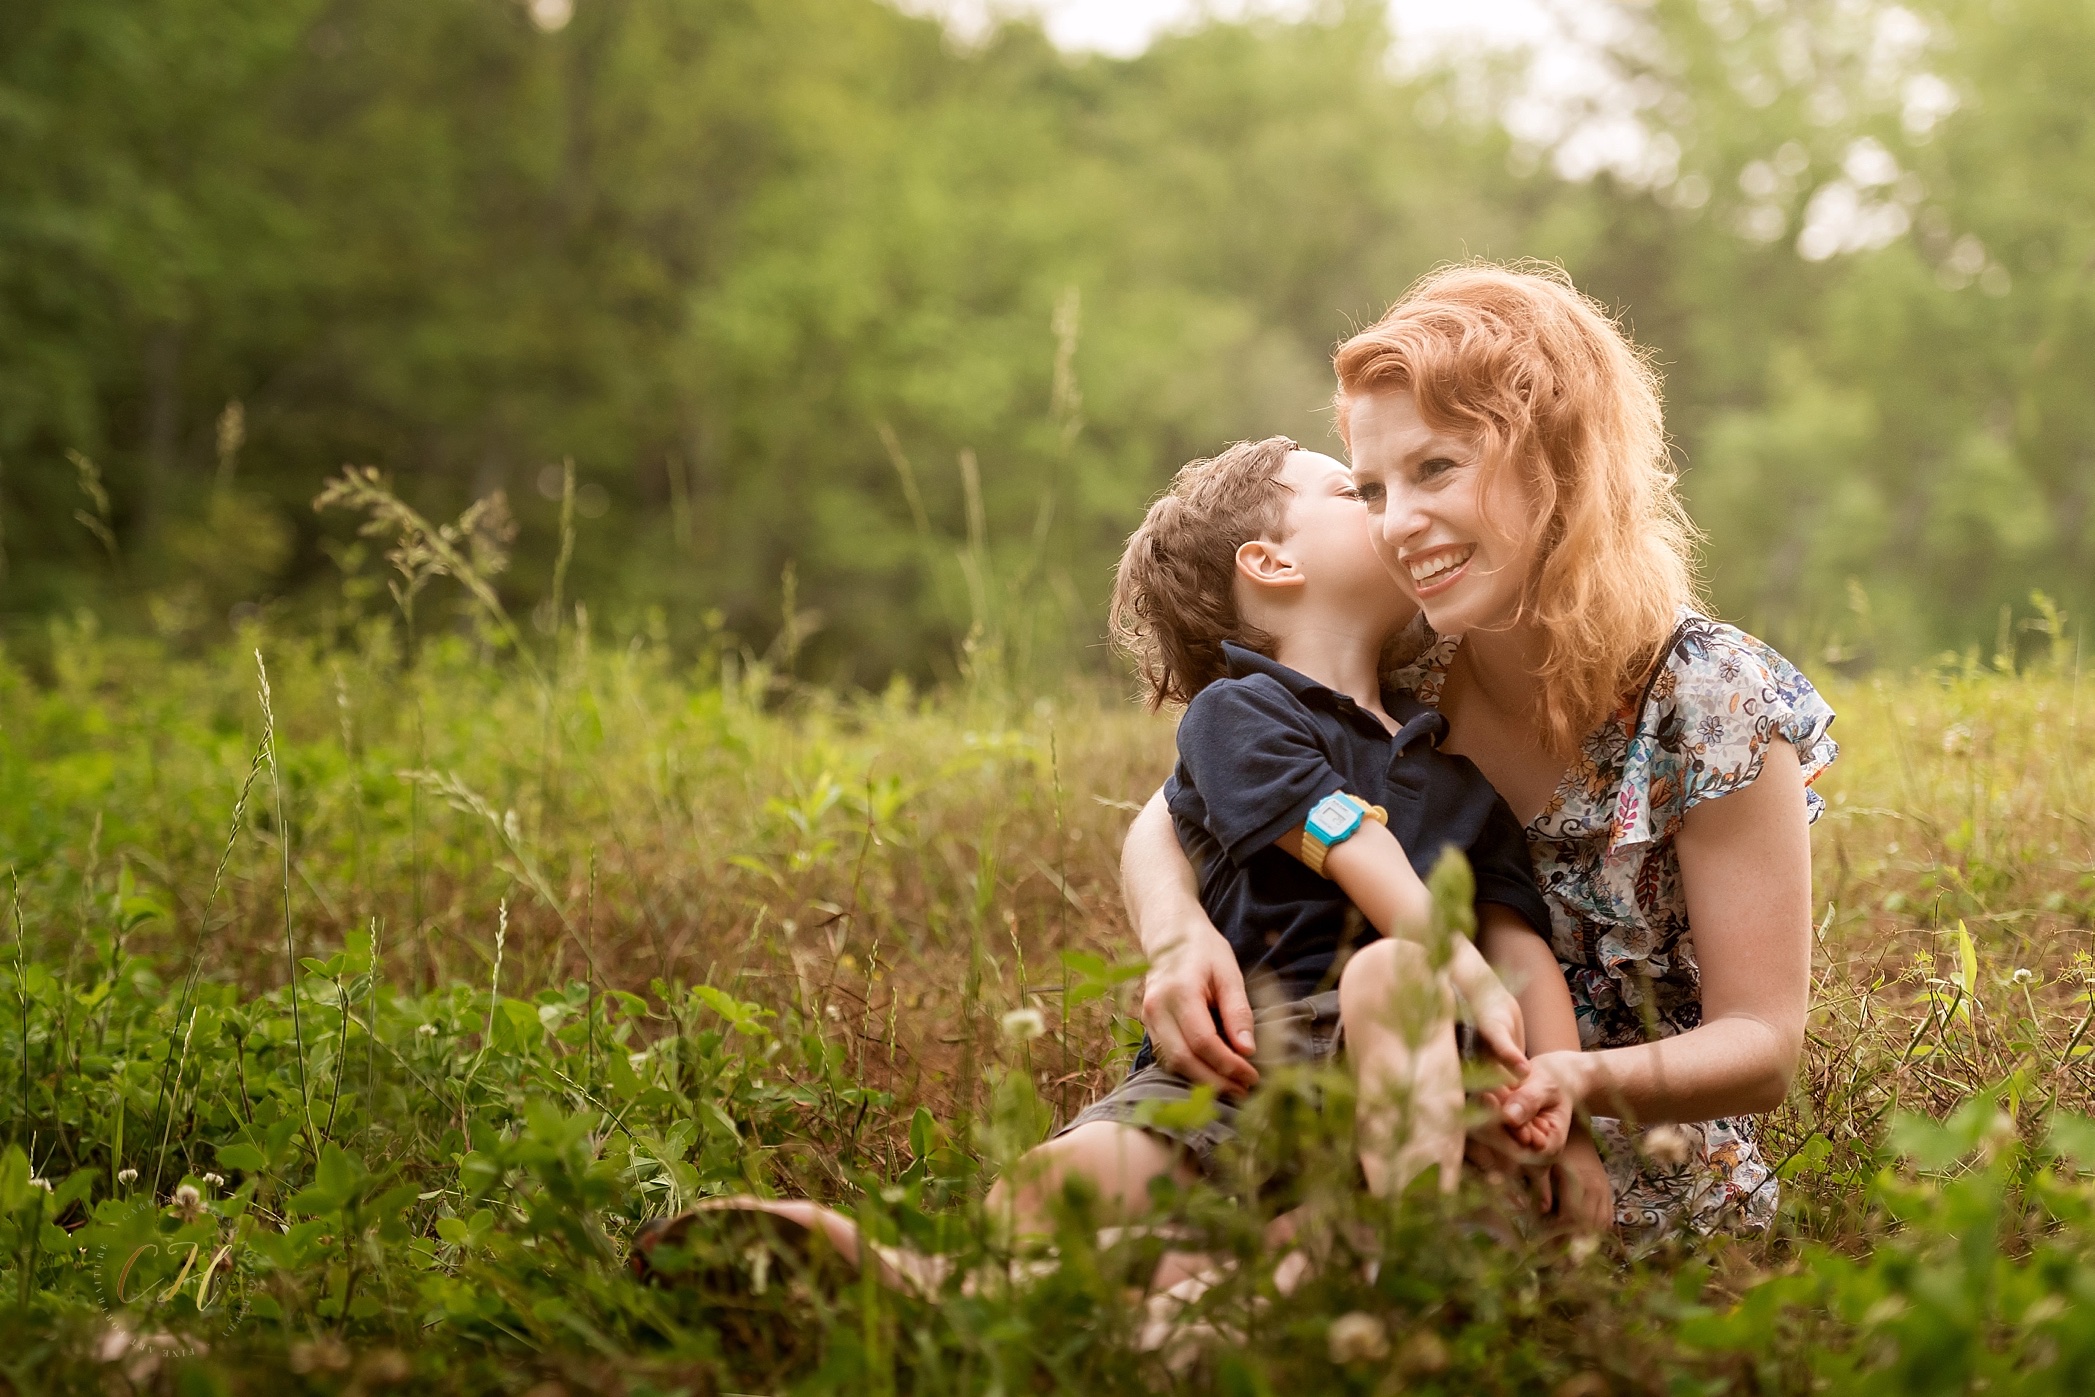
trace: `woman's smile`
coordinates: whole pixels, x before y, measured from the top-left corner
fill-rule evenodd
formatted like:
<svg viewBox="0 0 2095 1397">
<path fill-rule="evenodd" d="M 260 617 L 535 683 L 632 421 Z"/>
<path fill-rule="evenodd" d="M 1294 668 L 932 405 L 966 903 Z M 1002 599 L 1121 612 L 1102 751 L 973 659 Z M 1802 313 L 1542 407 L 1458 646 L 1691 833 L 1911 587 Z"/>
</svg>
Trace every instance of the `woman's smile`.
<svg viewBox="0 0 2095 1397">
<path fill-rule="evenodd" d="M 1459 544 L 1425 549 L 1401 555 L 1400 561 L 1410 576 L 1414 591 L 1421 599 L 1443 593 L 1463 575 L 1476 550 L 1475 544 Z"/>
</svg>

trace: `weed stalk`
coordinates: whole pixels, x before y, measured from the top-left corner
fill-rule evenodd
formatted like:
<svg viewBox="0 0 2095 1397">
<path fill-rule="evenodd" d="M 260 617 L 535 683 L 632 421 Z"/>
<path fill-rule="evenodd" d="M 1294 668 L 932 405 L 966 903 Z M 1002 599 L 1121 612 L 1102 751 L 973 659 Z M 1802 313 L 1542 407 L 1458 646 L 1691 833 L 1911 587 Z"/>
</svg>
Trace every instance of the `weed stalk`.
<svg viewBox="0 0 2095 1397">
<path fill-rule="evenodd" d="M 303 1037 L 298 978 L 299 970 L 295 949 L 291 903 L 290 831 L 287 820 L 270 685 L 261 649 L 254 650 L 258 672 L 260 701 L 264 718 L 263 745 L 272 782 L 281 864 L 281 900 L 289 994 L 294 1034 L 299 1088 L 308 1145 L 317 1168 L 321 1153 L 313 1116 Z"/>
</svg>

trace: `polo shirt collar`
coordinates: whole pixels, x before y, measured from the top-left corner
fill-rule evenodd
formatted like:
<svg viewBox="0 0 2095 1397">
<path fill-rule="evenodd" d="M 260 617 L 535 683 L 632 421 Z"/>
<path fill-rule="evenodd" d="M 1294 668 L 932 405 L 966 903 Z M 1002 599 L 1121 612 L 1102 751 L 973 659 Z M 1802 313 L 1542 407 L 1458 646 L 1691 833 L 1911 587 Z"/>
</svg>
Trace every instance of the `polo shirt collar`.
<svg viewBox="0 0 2095 1397">
<path fill-rule="evenodd" d="M 1241 679 L 1253 674 L 1262 674 L 1278 682 L 1297 698 L 1307 700 L 1314 698 L 1328 705 L 1340 696 L 1335 691 L 1297 671 L 1246 647 L 1225 640 L 1222 647 L 1230 679 Z"/>
<path fill-rule="evenodd" d="M 1406 751 L 1421 738 L 1436 749 L 1446 733 L 1446 721 L 1437 711 L 1420 704 L 1390 704 L 1388 694 L 1384 695 L 1385 704 L 1401 724 L 1398 733 L 1389 735 L 1378 720 L 1362 711 L 1353 700 L 1295 670 L 1246 647 L 1225 640 L 1222 647 L 1229 678 L 1240 679 L 1253 674 L 1263 674 L 1283 686 L 1291 694 L 1306 703 L 1313 703 L 1330 711 L 1357 716 L 1363 723 L 1372 724 L 1380 735 L 1393 736 L 1398 751 Z"/>
</svg>

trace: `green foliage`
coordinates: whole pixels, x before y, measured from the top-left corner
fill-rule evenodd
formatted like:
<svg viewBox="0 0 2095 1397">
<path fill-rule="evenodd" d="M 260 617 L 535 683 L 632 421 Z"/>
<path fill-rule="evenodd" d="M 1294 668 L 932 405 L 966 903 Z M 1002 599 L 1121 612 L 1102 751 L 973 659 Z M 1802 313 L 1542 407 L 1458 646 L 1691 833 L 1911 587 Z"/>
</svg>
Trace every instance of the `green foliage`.
<svg viewBox="0 0 2095 1397">
<path fill-rule="evenodd" d="M 1116 912 L 1116 843 L 1127 812 L 1169 766 L 1169 724 L 1079 689 L 1033 706 L 986 682 L 935 697 L 839 695 L 727 668 L 691 669 L 668 641 L 571 625 L 526 660 L 498 627 L 426 636 L 411 665 L 392 623 L 372 620 L 342 644 L 251 626 L 240 647 L 192 659 L 82 623 L 55 631 L 45 672 L 0 664 L 0 859 L 10 866 L 0 977 L 0 1363 L 18 1388 L 280 1384 L 696 1391 L 1417 1391 L 2072 1390 L 2084 1368 L 2095 1285 L 2095 1100 L 2087 1086 L 2095 965 L 2080 949 L 2095 905 L 2085 779 L 2095 748 L 2070 666 L 2012 675 L 1971 655 L 1897 682 L 1830 683 L 1845 746 L 1814 841 L 1821 914 L 1812 1028 L 1795 1094 L 1763 1132 L 1785 1192 L 1781 1223 L 1765 1239 L 1566 1241 L 1478 1185 L 1450 1204 L 1425 1192 L 1382 1208 L 1357 1190 L 1345 1075 L 1278 1074 L 1243 1112 L 1249 1145 L 1211 1186 L 1159 1191 L 1170 1234 L 1094 1234 L 1086 1197 L 1068 1196 L 1053 1267 L 1000 1252 L 980 1199 L 1002 1169 L 1125 1067 L 1138 966 Z M 885 1240 L 945 1256 L 951 1279 L 928 1300 L 883 1293 L 814 1255 L 715 1218 L 656 1255 L 672 1284 L 643 1286 L 625 1266 L 635 1231 L 719 1193 L 824 1198 Z M 1171 1237 L 1227 1260 L 1223 1281 L 1181 1316 L 1159 1315 L 1143 1289 Z M 1311 1278 L 1282 1295 L 1263 1228 L 1296 1200 Z M 1468 898 L 1452 863 L 1432 880 L 1445 927 L 1460 926 Z M 253 798 L 272 755 L 284 803 Z M 271 680 L 267 738 L 253 650 Z"/>
</svg>

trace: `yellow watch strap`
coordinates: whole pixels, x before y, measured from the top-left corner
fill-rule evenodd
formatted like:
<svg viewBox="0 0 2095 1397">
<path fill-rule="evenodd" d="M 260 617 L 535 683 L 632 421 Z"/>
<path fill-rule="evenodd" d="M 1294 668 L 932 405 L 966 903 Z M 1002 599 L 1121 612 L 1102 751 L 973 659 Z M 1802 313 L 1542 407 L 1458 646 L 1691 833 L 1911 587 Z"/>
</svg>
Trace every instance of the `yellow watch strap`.
<svg viewBox="0 0 2095 1397">
<path fill-rule="evenodd" d="M 1330 846 L 1310 835 L 1306 820 L 1298 840 L 1300 861 L 1313 873 L 1321 877 Z M 1384 807 L 1368 803 L 1347 791 L 1338 792 L 1358 808 L 1364 820 L 1372 820 L 1387 828 L 1389 815 Z"/>
</svg>

